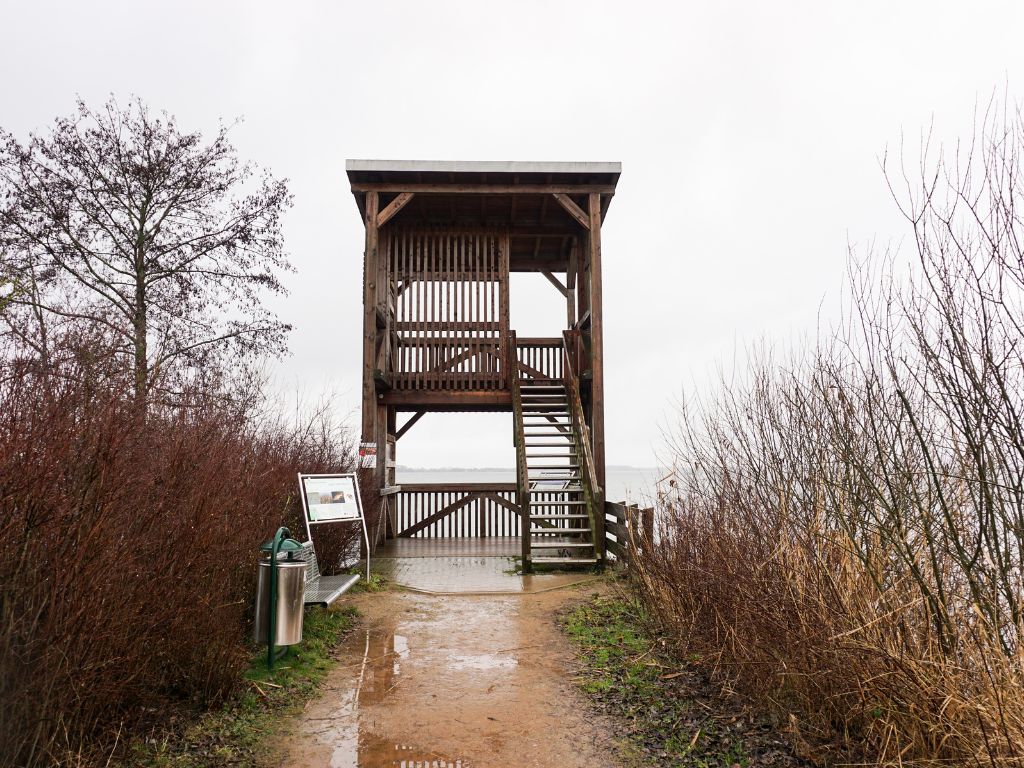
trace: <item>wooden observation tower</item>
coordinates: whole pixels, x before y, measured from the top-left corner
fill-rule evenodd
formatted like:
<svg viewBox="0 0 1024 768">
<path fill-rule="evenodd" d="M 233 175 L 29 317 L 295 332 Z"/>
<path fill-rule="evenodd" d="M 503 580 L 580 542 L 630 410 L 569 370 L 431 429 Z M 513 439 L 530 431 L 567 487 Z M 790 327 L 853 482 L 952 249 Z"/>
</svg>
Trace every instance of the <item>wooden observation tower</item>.
<svg viewBox="0 0 1024 768">
<path fill-rule="evenodd" d="M 513 540 L 526 572 L 537 564 L 590 565 L 603 563 L 605 458 L 601 252 L 601 227 L 621 172 L 619 163 L 444 162 L 349 160 L 346 169 L 365 228 L 362 407 L 362 441 L 377 448 L 369 503 L 381 504 L 380 538 L 497 537 Z M 510 432 L 516 451 L 516 484 L 395 485 L 396 445 L 426 412 L 510 412 Z M 566 323 L 543 338 L 518 338 L 509 321 L 510 272 L 540 272 L 565 299 Z"/>
</svg>

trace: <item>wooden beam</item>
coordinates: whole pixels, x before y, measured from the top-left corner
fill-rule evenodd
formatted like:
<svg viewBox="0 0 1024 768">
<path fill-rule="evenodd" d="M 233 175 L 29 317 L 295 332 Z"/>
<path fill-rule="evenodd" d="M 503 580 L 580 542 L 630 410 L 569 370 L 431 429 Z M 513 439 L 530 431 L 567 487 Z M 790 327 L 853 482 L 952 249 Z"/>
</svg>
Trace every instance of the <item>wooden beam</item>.
<svg viewBox="0 0 1024 768">
<path fill-rule="evenodd" d="M 563 193 L 553 193 L 553 195 L 560 204 L 572 217 L 578 223 L 586 229 L 590 230 L 590 221 L 586 213 L 567 195 Z"/>
<path fill-rule="evenodd" d="M 591 368 L 593 375 L 591 390 L 591 431 L 593 443 L 593 455 L 598 484 L 603 490 L 605 486 L 605 452 L 603 354 L 603 323 L 601 220 L 601 194 L 591 193 L 588 200 L 588 208 L 591 224 L 589 236 L 590 293 L 589 314 L 591 325 Z"/>
<path fill-rule="evenodd" d="M 557 426 L 558 431 L 565 433 L 570 432 L 570 428 L 565 425 L 561 422 L 554 416 L 549 415 L 545 417 L 548 421 Z"/>
<path fill-rule="evenodd" d="M 521 516 L 521 510 L 519 506 L 495 493 L 484 493 L 480 494 L 480 499 L 487 499 Z"/>
<path fill-rule="evenodd" d="M 614 194 L 614 186 L 610 185 L 578 184 L 574 185 L 560 184 L 499 184 L 435 183 L 378 183 L 356 182 L 351 184 L 351 190 L 356 193 L 365 192 L 392 193 L 408 192 L 430 194 L 496 194 L 500 195 L 517 194 L 589 194 L 593 193 L 609 195 Z"/>
<path fill-rule="evenodd" d="M 469 492 L 483 493 L 514 492 L 517 487 L 515 483 L 405 483 L 401 486 L 404 492 L 411 493 Z"/>
<path fill-rule="evenodd" d="M 591 310 L 588 308 L 576 323 L 574 328 L 581 329 L 586 327 L 590 324 L 591 316 Z"/>
<path fill-rule="evenodd" d="M 566 286 L 562 284 L 560 280 L 557 279 L 551 271 L 546 270 L 542 270 L 542 273 L 548 280 L 559 292 L 563 297 L 567 297 L 567 290 Z"/>
<path fill-rule="evenodd" d="M 395 433 L 395 441 L 399 440 L 413 425 L 425 415 L 426 410 L 419 410 L 413 414 L 413 416 Z"/>
<path fill-rule="evenodd" d="M 374 375 L 377 331 L 376 313 L 377 303 L 377 287 L 376 283 L 377 269 L 378 232 L 377 228 L 378 196 L 376 192 L 369 192 L 366 197 L 363 308 L 363 365 L 362 388 L 361 437 L 362 441 L 375 441 L 376 413 L 376 399 Z"/>
<path fill-rule="evenodd" d="M 405 391 L 393 389 L 383 394 L 381 402 L 408 410 L 448 410 L 452 411 L 467 410 L 509 410 L 512 404 L 510 392 L 499 390 L 479 390 L 449 391 L 433 390 Z"/>
<path fill-rule="evenodd" d="M 575 327 L 577 308 L 577 299 L 576 295 L 578 248 L 578 239 L 574 237 L 570 247 L 566 273 L 566 328 L 571 328 Z"/>
<path fill-rule="evenodd" d="M 577 275 L 578 243 L 574 241 L 571 248 L 568 261 L 567 268 L 566 285 L 567 289 L 574 290 L 577 284 Z"/>
<path fill-rule="evenodd" d="M 402 192 L 377 215 L 377 226 L 382 227 L 414 198 L 414 193 L 410 192 Z"/>
<path fill-rule="evenodd" d="M 561 337 L 517 337 L 517 347 L 532 346 L 562 347 L 563 342 Z"/>
<path fill-rule="evenodd" d="M 392 383 L 390 377 L 382 370 L 378 368 L 374 368 L 374 382 L 379 392 L 390 390 L 392 387 Z"/>
<path fill-rule="evenodd" d="M 485 343 L 489 344 L 489 340 L 482 337 L 472 337 L 454 333 L 461 331 L 472 331 L 479 332 L 500 330 L 500 321 L 463 321 L 451 320 L 443 323 L 441 330 L 452 333 L 454 335 L 431 337 L 439 342 L 448 341 L 464 344 L 472 342 L 474 346 L 480 346 Z M 392 329 L 397 332 L 412 332 L 420 330 L 422 323 L 414 321 L 401 321 L 392 324 Z M 498 345 L 500 340 L 494 337 L 493 345 Z"/>
<path fill-rule="evenodd" d="M 548 378 L 548 375 L 520 361 L 518 364 L 518 370 L 528 374 L 531 378 L 538 379 L 544 379 Z"/>
</svg>

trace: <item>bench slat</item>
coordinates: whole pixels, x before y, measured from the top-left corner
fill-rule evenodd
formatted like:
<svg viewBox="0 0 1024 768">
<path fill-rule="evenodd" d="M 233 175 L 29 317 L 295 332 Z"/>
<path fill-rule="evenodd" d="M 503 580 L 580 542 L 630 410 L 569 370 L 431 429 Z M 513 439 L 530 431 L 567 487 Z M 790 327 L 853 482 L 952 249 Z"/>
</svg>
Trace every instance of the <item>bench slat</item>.
<svg viewBox="0 0 1024 768">
<path fill-rule="evenodd" d="M 343 594 L 349 590 L 360 578 L 359 574 L 328 577 L 322 577 L 306 584 L 304 599 L 304 605 L 320 605 L 329 606 Z"/>
</svg>

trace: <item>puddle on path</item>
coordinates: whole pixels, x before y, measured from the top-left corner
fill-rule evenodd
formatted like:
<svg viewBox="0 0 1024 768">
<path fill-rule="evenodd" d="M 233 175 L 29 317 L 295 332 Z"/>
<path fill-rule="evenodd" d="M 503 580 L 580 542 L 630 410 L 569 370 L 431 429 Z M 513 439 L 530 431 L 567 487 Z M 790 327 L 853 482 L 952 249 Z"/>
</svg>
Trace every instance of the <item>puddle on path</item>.
<svg viewBox="0 0 1024 768">
<path fill-rule="evenodd" d="M 342 674 L 323 694 L 323 704 L 313 716 L 304 719 L 302 729 L 302 745 L 289 764 L 295 766 L 323 766 L 333 768 L 463 768 L 463 761 L 378 735 L 367 729 L 361 721 L 362 708 L 384 702 L 401 680 L 403 661 L 409 657 L 409 645 L 406 637 L 383 629 L 367 629 L 357 633 L 345 646 L 342 658 L 360 659 L 340 666 Z M 491 661 L 484 657 L 465 656 L 455 662 L 487 668 Z"/>
<path fill-rule="evenodd" d="M 354 632 L 339 652 L 340 663 L 331 673 L 319 698 L 308 705 L 284 747 L 287 751 L 280 765 L 292 768 L 478 768 L 482 766 L 513 765 L 535 768 L 607 767 L 607 750 L 596 745 L 604 737 L 581 706 L 572 703 L 574 695 L 566 663 L 568 655 L 564 640 L 552 621 L 552 615 L 572 594 L 555 592 L 515 597 L 475 596 L 434 596 L 405 592 L 361 596 L 359 604 L 367 628 Z"/>
</svg>

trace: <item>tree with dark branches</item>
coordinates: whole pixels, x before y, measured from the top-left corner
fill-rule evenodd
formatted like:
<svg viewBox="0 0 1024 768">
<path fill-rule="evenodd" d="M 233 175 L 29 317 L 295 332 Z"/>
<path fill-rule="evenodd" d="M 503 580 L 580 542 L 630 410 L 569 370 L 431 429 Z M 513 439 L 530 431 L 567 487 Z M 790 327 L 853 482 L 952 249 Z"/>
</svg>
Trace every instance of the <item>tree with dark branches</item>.
<svg viewBox="0 0 1024 768">
<path fill-rule="evenodd" d="M 284 250 L 280 219 L 292 201 L 285 182 L 240 160 L 223 124 L 211 141 L 180 129 L 173 115 L 154 115 L 139 98 L 123 106 L 113 99 L 95 111 L 80 100 L 75 115 L 57 119 L 47 134 L 32 134 L 24 143 L 0 128 L 0 278 L 5 286 L 2 311 L 5 328 L 23 351 L 46 363 L 52 336 L 78 330 L 101 331 L 131 381 L 132 395 L 142 407 L 154 394 L 172 392 L 175 383 L 196 375 L 216 360 L 241 368 L 260 356 L 284 354 L 288 327 L 261 303 L 266 294 L 284 294 L 280 274 L 292 270 Z"/>
</svg>

